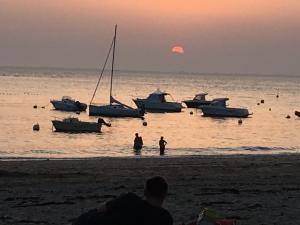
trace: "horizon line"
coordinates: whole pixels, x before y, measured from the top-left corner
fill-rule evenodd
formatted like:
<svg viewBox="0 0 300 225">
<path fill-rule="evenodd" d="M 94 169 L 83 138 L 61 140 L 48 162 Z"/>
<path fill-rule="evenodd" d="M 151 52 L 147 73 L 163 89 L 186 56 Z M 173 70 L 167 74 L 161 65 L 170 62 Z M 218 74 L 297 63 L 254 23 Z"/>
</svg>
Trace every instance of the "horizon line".
<svg viewBox="0 0 300 225">
<path fill-rule="evenodd" d="M 216 72 L 218 71 L 212 72 L 202 72 L 174 71 L 166 71 L 148 70 L 144 70 L 124 69 L 117 69 L 114 71 L 122 72 L 126 72 L 141 73 L 139 72 L 147 73 L 168 74 L 175 73 L 175 74 L 206 75 L 242 75 L 263 76 L 282 76 L 299 77 L 299 74 L 289 74 L 277 73 L 279 74 L 271 73 L 266 73 L 250 72 L 246 73 L 240 72 Z M 0 69 L 34 69 L 49 70 L 53 69 L 54 70 L 69 70 L 94 71 L 98 71 L 102 70 L 100 68 L 84 67 L 71 67 L 49 66 L 24 66 L 0 65 Z M 110 71 L 109 69 L 105 69 L 105 71 Z"/>
</svg>

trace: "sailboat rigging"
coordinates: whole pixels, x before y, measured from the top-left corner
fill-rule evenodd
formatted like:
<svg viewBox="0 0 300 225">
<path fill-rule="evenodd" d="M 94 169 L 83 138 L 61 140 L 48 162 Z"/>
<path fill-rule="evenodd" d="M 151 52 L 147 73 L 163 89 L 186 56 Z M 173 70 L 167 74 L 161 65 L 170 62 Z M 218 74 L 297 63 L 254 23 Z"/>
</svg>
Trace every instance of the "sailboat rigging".
<svg viewBox="0 0 300 225">
<path fill-rule="evenodd" d="M 111 45 L 102 70 L 99 78 L 89 106 L 89 115 L 92 116 L 97 116 L 118 117 L 143 117 L 144 115 L 144 110 L 142 109 L 136 109 L 122 103 L 114 98 L 112 95 L 113 84 L 114 70 L 115 53 L 116 45 L 117 25 L 115 25 L 113 40 Z M 99 105 L 93 104 L 93 101 L 102 77 L 109 57 L 111 53 L 111 49 L 112 51 L 112 61 L 111 65 L 110 82 L 110 96 L 109 105 Z"/>
</svg>

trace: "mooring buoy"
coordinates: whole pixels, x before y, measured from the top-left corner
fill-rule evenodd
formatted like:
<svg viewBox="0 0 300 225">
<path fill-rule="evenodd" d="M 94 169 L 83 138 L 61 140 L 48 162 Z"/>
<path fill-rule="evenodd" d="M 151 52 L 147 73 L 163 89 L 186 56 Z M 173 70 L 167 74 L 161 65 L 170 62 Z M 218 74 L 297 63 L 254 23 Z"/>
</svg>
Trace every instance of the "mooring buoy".
<svg viewBox="0 0 300 225">
<path fill-rule="evenodd" d="M 40 127 L 38 123 L 34 123 L 36 124 L 33 124 L 33 131 L 39 131 L 40 129 Z"/>
</svg>

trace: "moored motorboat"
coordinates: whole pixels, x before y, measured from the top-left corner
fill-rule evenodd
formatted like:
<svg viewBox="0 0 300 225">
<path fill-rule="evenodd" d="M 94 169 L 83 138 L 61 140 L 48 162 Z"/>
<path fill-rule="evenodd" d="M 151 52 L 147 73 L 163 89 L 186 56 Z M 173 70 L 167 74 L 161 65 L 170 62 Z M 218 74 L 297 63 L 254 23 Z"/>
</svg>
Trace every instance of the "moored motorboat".
<svg viewBox="0 0 300 225">
<path fill-rule="evenodd" d="M 99 118 L 97 122 L 91 122 L 81 121 L 77 118 L 73 117 L 69 117 L 61 120 L 56 120 L 58 119 L 52 120 L 52 123 L 55 129 L 55 131 L 60 132 L 78 132 L 76 133 L 85 132 L 101 132 L 102 123 L 103 124 L 107 126 L 110 126 L 110 124 L 105 122 L 102 118 Z"/>
<path fill-rule="evenodd" d="M 227 98 L 217 98 L 219 99 L 214 99 L 212 103 L 210 105 L 200 106 L 201 111 L 202 109 L 203 115 L 203 116 L 216 117 L 230 117 L 245 118 L 251 115 L 248 110 L 249 109 L 243 108 L 235 108 L 227 107 L 226 105 L 226 101 L 230 100 Z"/>
<path fill-rule="evenodd" d="M 133 99 L 138 108 L 143 109 L 146 111 L 151 112 L 181 112 L 182 108 L 183 108 L 180 102 L 171 102 L 166 100 L 165 96 L 170 95 L 169 93 L 163 92 L 158 89 L 154 92 L 150 94 L 147 98 L 144 99 L 140 98 Z"/>
<path fill-rule="evenodd" d="M 190 100 L 185 100 L 183 101 L 189 109 L 190 108 L 199 108 L 199 106 L 206 105 L 212 104 L 210 103 L 213 101 L 209 100 L 206 100 L 206 97 L 207 93 L 200 93 L 196 94 L 194 98 Z"/>
<path fill-rule="evenodd" d="M 80 102 L 75 100 L 68 96 L 63 96 L 61 100 L 50 100 L 50 104 L 51 102 L 53 106 L 56 110 L 67 111 L 75 111 L 73 112 L 80 111 L 85 111 L 87 107 L 87 104 L 83 103 Z"/>
</svg>

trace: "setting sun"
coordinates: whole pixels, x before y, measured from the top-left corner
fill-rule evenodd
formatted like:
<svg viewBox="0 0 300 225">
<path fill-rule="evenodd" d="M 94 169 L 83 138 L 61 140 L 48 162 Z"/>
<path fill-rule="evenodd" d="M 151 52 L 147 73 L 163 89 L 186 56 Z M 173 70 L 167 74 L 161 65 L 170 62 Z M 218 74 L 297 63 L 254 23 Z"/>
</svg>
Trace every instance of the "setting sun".
<svg viewBox="0 0 300 225">
<path fill-rule="evenodd" d="M 180 46 L 174 46 L 171 51 L 174 53 L 180 53 L 180 54 L 184 53 L 184 48 Z"/>
</svg>

